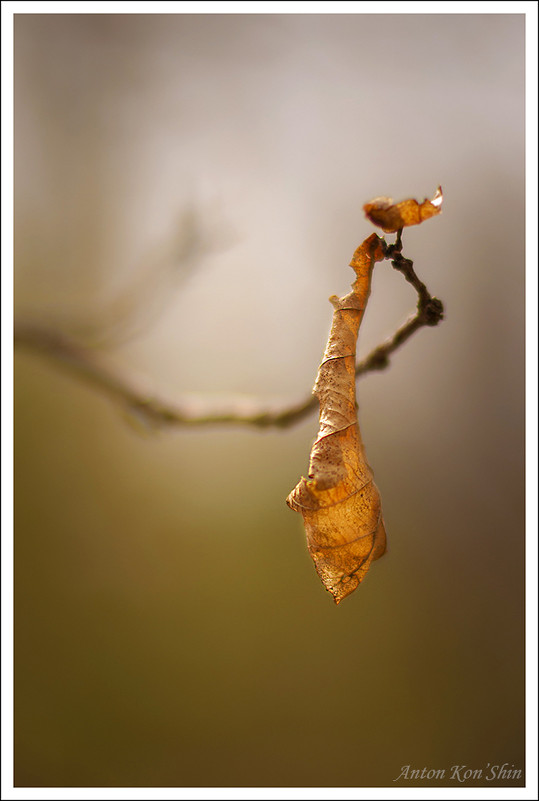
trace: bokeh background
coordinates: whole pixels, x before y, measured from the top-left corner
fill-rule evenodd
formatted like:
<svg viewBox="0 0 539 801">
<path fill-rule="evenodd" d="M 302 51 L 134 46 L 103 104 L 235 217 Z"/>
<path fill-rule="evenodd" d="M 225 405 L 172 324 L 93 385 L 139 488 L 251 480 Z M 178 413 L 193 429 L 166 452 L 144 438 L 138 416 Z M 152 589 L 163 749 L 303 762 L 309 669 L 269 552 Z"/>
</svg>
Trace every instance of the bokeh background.
<svg viewBox="0 0 539 801">
<path fill-rule="evenodd" d="M 15 16 L 16 318 L 42 321 L 95 346 L 114 368 L 171 402 L 192 392 L 211 402 L 237 392 L 285 402 L 303 396 L 312 385 L 330 325 L 329 295 L 345 293 L 353 276 L 347 265 L 356 246 L 373 230 L 362 214 L 362 204 L 378 194 L 422 199 L 443 184 L 444 215 L 405 232 L 405 254 L 446 309 L 446 320 L 436 329 L 423 329 L 395 355 L 389 370 L 362 378 L 358 386 L 362 432 L 383 500 L 390 549 L 357 591 L 337 608 L 318 580 L 307 552 L 301 520 L 285 506 L 285 497 L 307 467 L 317 417 L 284 431 L 220 427 L 150 433 L 95 391 L 32 352 L 17 351 L 15 394 L 16 452 L 16 730 L 16 784 L 39 786 L 394 786 L 402 767 L 444 769 L 504 764 L 524 770 L 523 622 L 524 490 L 524 17 L 520 15 L 63 15 Z M 416 295 L 387 262 L 378 265 L 357 352 L 365 356 L 414 311 Z"/>
</svg>

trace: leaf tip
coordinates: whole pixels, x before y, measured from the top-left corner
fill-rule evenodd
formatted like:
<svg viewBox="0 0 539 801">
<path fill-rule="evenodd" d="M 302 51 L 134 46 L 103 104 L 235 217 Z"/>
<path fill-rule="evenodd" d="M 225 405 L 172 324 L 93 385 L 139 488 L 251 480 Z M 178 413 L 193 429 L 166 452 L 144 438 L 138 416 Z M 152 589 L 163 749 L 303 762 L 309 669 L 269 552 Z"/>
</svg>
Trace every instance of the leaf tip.
<svg viewBox="0 0 539 801">
<path fill-rule="evenodd" d="M 433 206 L 437 207 L 441 207 L 443 202 L 443 193 L 441 185 L 440 184 L 437 188 L 435 195 L 433 197 L 430 202 Z"/>
</svg>

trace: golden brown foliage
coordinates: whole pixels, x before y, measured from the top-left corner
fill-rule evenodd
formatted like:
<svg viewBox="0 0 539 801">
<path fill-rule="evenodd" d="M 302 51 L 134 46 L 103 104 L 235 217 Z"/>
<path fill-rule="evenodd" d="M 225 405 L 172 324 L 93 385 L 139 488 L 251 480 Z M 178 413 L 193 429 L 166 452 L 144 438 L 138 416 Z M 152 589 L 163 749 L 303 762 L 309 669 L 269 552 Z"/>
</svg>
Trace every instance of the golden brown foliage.
<svg viewBox="0 0 539 801">
<path fill-rule="evenodd" d="M 287 499 L 288 506 L 303 514 L 309 550 L 320 577 L 337 604 L 355 589 L 365 576 L 372 562 L 385 552 L 386 540 L 379 493 L 373 481 L 373 474 L 366 461 L 356 413 L 355 370 L 356 339 L 369 294 L 374 263 L 385 258 L 382 242 L 374 232 L 356 251 L 350 264 L 358 275 L 349 294 L 342 298 L 330 297 L 334 310 L 332 328 L 313 391 L 320 401 L 320 426 L 317 439 L 312 448 L 308 478 L 303 477 Z"/>
<path fill-rule="evenodd" d="M 355 381 L 357 371 L 355 361 L 357 336 L 370 292 L 372 272 L 375 262 L 391 257 L 393 266 L 403 272 L 418 292 L 421 324 L 436 325 L 443 316 L 443 307 L 440 301 L 431 297 L 425 286 L 414 273 L 411 260 L 401 257 L 401 231 L 403 227 L 418 224 L 440 213 L 443 200 L 442 190 L 439 186 L 431 202 L 427 200 L 420 204 L 411 198 L 394 205 L 390 198 L 377 198 L 364 206 L 367 217 L 388 232 L 399 231 L 395 244 L 389 246 L 374 233 L 357 248 L 350 264 L 357 274 L 351 292 L 342 298 L 332 296 L 330 300 L 334 307 L 332 327 L 313 391 L 320 404 L 319 432 L 311 451 L 308 478 L 303 477 L 287 498 L 288 505 L 303 515 L 308 548 L 320 577 L 337 604 L 354 590 L 365 577 L 372 562 L 382 556 L 386 549 L 386 537 L 379 492 L 373 480 L 373 473 L 366 460 L 357 417 Z M 419 325 L 417 316 L 413 322 Z"/>
<path fill-rule="evenodd" d="M 408 199 L 394 205 L 391 198 L 381 197 L 375 199 L 364 205 L 364 211 L 369 220 L 380 227 L 387 233 L 395 232 L 405 227 L 415 225 L 441 213 L 443 198 L 441 186 L 439 186 L 432 200 L 425 199 L 420 205 L 416 199 Z"/>
</svg>

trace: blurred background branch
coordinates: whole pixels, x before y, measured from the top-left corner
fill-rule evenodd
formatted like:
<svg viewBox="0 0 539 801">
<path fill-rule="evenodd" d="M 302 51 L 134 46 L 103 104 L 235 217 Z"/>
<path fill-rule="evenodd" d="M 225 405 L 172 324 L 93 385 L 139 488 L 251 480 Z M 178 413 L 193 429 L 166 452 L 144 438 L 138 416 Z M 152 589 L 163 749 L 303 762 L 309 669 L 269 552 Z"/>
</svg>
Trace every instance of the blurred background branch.
<svg viewBox="0 0 539 801">
<path fill-rule="evenodd" d="M 15 344 L 47 357 L 110 398 L 147 428 L 155 429 L 173 426 L 193 426 L 213 424 L 233 424 L 284 428 L 294 424 L 317 409 L 318 399 L 310 394 L 300 401 L 276 408 L 265 406 L 258 400 L 241 397 L 231 399 L 226 407 L 201 408 L 201 404 L 184 399 L 173 403 L 152 396 L 96 355 L 95 349 L 50 326 L 31 322 L 20 321 L 15 323 L 14 338 Z M 413 270 L 413 262 L 401 256 L 402 240 L 399 231 L 395 244 L 387 246 L 383 239 L 386 258 L 392 260 L 392 264 L 414 287 L 418 294 L 417 313 L 395 333 L 391 338 L 376 348 L 356 366 L 356 377 L 387 368 L 390 355 L 406 342 L 415 332 L 424 326 L 435 326 L 443 317 L 443 305 L 438 299 L 433 298 Z M 137 291 L 134 296 L 141 302 L 142 295 Z M 134 307 L 132 300 L 129 306 L 132 315 Z"/>
</svg>

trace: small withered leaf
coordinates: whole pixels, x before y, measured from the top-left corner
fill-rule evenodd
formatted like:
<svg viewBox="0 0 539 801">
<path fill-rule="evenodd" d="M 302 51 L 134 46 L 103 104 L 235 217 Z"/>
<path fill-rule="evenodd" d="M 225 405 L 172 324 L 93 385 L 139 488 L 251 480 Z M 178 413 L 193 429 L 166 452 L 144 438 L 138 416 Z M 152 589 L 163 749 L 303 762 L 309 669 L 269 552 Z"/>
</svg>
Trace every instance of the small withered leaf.
<svg viewBox="0 0 539 801">
<path fill-rule="evenodd" d="M 431 200 L 426 199 L 421 203 L 414 199 L 408 199 L 394 204 L 391 198 L 382 197 L 376 198 L 364 205 L 364 211 L 368 219 L 374 224 L 379 226 L 387 233 L 393 233 L 405 227 L 419 224 L 428 219 L 441 213 L 443 200 L 442 189 L 440 185 Z"/>
<path fill-rule="evenodd" d="M 366 461 L 357 418 L 356 404 L 355 361 L 357 335 L 370 292 L 372 270 L 376 262 L 384 258 L 382 240 L 373 233 L 355 252 L 350 264 L 358 275 L 350 293 L 342 298 L 330 297 L 334 310 L 332 328 L 313 391 L 320 401 L 319 433 L 311 451 L 308 479 L 303 476 L 287 499 L 288 506 L 303 515 L 308 547 L 318 573 L 327 590 L 331 592 L 337 604 L 354 590 L 364 578 L 372 562 L 385 553 L 386 539 L 379 493 L 373 481 L 373 473 Z"/>
</svg>

